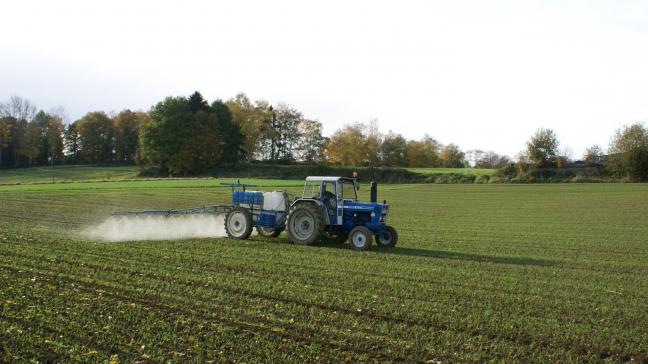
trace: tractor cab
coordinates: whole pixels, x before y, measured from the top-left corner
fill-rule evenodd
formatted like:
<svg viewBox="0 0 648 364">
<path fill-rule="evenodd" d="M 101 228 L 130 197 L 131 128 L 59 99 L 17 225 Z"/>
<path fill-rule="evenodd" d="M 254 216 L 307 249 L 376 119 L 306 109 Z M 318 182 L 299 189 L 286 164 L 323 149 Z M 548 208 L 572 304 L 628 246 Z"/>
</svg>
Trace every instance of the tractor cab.
<svg viewBox="0 0 648 364">
<path fill-rule="evenodd" d="M 310 176 L 306 178 L 302 195 L 292 203 L 287 223 L 288 234 L 294 242 L 308 244 L 321 240 L 340 243 L 349 239 L 353 248 L 359 250 L 369 249 L 374 236 L 378 244 L 384 246 L 394 246 L 398 237 L 394 228 L 385 224 L 388 212 L 388 204 L 375 202 L 376 184 L 372 182 L 372 202 L 359 202 L 357 196 L 357 186 L 355 178 L 323 176 Z"/>
<path fill-rule="evenodd" d="M 343 212 L 345 204 L 357 201 L 356 186 L 354 179 L 342 177 L 326 177 L 310 176 L 306 178 L 302 199 L 312 199 L 325 208 L 327 213 L 327 224 L 332 225 L 343 225 Z"/>
</svg>

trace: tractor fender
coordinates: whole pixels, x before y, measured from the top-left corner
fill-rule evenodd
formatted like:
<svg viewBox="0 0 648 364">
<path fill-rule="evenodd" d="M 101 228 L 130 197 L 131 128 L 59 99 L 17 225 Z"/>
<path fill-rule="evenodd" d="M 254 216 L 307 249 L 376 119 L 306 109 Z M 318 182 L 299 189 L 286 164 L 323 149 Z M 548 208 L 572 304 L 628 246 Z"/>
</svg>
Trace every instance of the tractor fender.
<svg viewBox="0 0 648 364">
<path fill-rule="evenodd" d="M 315 204 L 320 207 L 321 207 L 322 211 L 328 211 L 325 205 L 320 201 L 315 199 L 302 198 L 294 201 L 290 206 L 290 210 L 292 210 L 292 208 L 298 204 L 306 203 L 310 203 Z M 330 218 L 328 213 L 324 213 L 325 217 L 326 225 L 331 225 Z"/>
</svg>

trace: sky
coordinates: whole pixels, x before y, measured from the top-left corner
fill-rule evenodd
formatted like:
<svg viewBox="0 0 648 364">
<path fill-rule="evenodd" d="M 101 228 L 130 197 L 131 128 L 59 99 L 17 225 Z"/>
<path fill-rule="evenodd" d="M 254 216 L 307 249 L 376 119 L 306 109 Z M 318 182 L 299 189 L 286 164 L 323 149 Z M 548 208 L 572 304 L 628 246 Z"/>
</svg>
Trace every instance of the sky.
<svg viewBox="0 0 648 364">
<path fill-rule="evenodd" d="M 412 140 L 428 134 L 444 144 L 455 143 L 463 149 L 491 150 L 514 157 L 524 149 L 525 142 L 540 127 L 555 129 L 565 151 L 577 160 L 588 146 L 598 144 L 606 148 L 615 130 L 628 123 L 648 121 L 648 1 L 487 1 L 245 1 L 22 1 L 0 1 L 0 102 L 18 94 L 46 110 L 63 105 L 70 122 L 90 111 L 146 110 L 168 95 L 188 95 L 197 89 L 209 100 L 229 98 L 242 91 L 252 98 L 287 103 L 302 111 L 306 117 L 323 122 L 325 136 L 346 124 L 377 119 L 381 132 L 395 131 Z"/>
</svg>

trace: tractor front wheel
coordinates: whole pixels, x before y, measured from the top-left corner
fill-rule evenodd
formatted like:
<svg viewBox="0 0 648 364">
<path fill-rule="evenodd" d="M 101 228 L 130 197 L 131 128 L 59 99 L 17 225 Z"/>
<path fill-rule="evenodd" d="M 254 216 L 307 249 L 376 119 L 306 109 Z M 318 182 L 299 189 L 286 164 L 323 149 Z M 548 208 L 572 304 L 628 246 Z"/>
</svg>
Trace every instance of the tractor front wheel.
<svg viewBox="0 0 648 364">
<path fill-rule="evenodd" d="M 351 247 L 355 250 L 368 250 L 372 244 L 373 236 L 372 232 L 364 226 L 357 226 L 351 230 L 349 236 L 349 240 Z"/>
<path fill-rule="evenodd" d="M 240 207 L 236 207 L 227 214 L 225 221 L 225 227 L 227 235 L 231 238 L 236 239 L 247 239 L 251 235 L 253 226 L 252 215 L 247 208 Z"/>
<path fill-rule="evenodd" d="M 380 235 L 376 235 L 376 240 L 378 245 L 384 247 L 391 247 L 395 246 L 398 240 L 398 235 L 395 229 L 391 226 L 386 226 L 385 231 Z"/>
<path fill-rule="evenodd" d="M 290 211 L 287 223 L 287 229 L 288 235 L 291 241 L 298 244 L 311 245 L 319 240 L 324 230 L 326 223 L 323 209 L 313 203 L 301 203 L 294 206 Z"/>
</svg>

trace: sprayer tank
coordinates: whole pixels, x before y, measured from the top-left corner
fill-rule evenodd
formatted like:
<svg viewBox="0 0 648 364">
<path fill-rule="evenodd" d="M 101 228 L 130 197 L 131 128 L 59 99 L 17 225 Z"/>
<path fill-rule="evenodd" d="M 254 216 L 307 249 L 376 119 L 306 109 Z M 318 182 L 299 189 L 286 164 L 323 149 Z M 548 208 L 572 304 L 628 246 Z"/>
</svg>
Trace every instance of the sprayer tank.
<svg viewBox="0 0 648 364">
<path fill-rule="evenodd" d="M 280 211 L 286 211 L 285 194 L 281 191 L 274 191 L 272 192 L 267 192 L 263 193 L 263 210 Z"/>
</svg>

